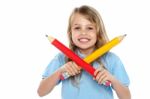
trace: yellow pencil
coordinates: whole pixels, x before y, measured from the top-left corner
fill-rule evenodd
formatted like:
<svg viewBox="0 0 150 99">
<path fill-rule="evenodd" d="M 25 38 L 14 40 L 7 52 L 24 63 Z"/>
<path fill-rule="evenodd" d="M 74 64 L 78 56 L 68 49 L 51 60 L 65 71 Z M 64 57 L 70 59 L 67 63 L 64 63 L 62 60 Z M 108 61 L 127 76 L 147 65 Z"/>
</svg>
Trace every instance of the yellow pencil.
<svg viewBox="0 0 150 99">
<path fill-rule="evenodd" d="M 125 33 L 124 35 L 118 36 L 113 39 L 110 41 L 106 43 L 106 44 L 99 48 L 91 54 L 84 58 L 83 60 L 88 63 L 90 63 L 97 59 L 97 58 L 101 56 L 107 52 L 112 48 L 118 44 L 123 40 L 126 35 Z M 65 71 L 62 75 L 62 79 L 66 79 L 71 76 L 66 72 Z"/>
<path fill-rule="evenodd" d="M 85 58 L 84 57 L 84 61 L 88 62 L 86 63 L 91 63 L 93 61 L 107 52 L 112 48 L 121 42 L 126 35 L 125 33 L 124 35 L 123 35 L 116 37 L 101 47 L 95 51 L 91 54 L 89 55 Z"/>
<path fill-rule="evenodd" d="M 112 48 L 118 44 L 123 40 L 126 35 L 127 34 L 116 37 L 101 47 L 99 48 L 91 54 L 87 56 L 87 57 L 83 59 L 85 62 L 90 63 L 95 60 L 99 57 L 106 53 L 107 52 Z M 61 75 L 61 79 L 63 80 L 68 78 L 69 77 L 71 76 L 66 72 L 65 72 Z M 52 42 L 55 40 L 53 37 L 46 35 L 47 38 L 48 36 L 49 41 Z M 104 84 L 104 85 L 109 86 L 110 84 L 109 80 L 108 82 L 107 80 Z"/>
</svg>

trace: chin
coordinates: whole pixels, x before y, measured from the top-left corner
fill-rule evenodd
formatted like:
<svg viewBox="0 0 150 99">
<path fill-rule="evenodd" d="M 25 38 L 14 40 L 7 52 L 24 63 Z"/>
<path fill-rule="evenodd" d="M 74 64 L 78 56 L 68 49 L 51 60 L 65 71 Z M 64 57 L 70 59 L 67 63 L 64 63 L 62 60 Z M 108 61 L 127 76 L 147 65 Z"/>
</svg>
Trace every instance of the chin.
<svg viewBox="0 0 150 99">
<path fill-rule="evenodd" d="M 80 49 L 83 50 L 87 50 L 95 47 L 92 45 L 80 44 L 75 45 Z"/>
<path fill-rule="evenodd" d="M 82 47 L 84 46 L 80 47 L 81 46 L 77 47 L 82 50 L 87 50 L 93 48 L 91 47 Z"/>
</svg>

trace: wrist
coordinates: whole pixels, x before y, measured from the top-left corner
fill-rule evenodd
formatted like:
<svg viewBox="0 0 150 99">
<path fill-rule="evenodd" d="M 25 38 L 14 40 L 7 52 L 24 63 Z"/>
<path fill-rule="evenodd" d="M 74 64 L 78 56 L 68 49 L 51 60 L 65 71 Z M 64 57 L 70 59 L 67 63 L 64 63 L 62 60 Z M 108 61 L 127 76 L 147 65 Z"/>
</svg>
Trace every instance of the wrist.
<svg viewBox="0 0 150 99">
<path fill-rule="evenodd" d="M 119 85 L 120 83 L 114 76 L 111 82 L 112 86 L 114 87 Z"/>
<path fill-rule="evenodd" d="M 112 76 L 110 81 L 111 81 L 112 86 L 113 85 L 117 83 L 117 79 L 113 76 Z"/>
<path fill-rule="evenodd" d="M 65 72 L 65 68 L 64 67 L 60 67 L 58 70 L 59 73 L 61 74 Z"/>
</svg>

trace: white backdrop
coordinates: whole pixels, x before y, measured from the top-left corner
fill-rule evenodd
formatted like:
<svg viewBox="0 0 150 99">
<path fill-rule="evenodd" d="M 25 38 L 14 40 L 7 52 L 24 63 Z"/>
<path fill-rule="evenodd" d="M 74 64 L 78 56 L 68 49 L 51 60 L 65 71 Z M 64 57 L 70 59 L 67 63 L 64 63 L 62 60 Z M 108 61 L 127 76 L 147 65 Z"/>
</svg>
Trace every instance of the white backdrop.
<svg viewBox="0 0 150 99">
<path fill-rule="evenodd" d="M 42 98 L 37 95 L 37 89 L 40 82 L 42 73 L 49 62 L 59 51 L 49 43 L 45 36 L 46 33 L 55 37 L 67 45 L 67 38 L 66 34 L 68 22 L 68 18 L 73 8 L 82 5 L 88 5 L 92 6 L 97 9 L 100 13 L 103 19 L 109 38 L 111 39 L 116 36 L 124 34 L 127 34 L 127 37 L 117 46 L 110 51 L 117 53 L 116 54 L 120 57 L 123 62 L 128 73 L 131 81 L 130 88 L 132 96 L 132 99 L 150 99 L 149 92 L 150 87 L 148 84 L 150 83 L 148 75 L 150 75 L 149 68 L 150 65 L 149 60 L 149 52 L 150 48 L 148 43 L 150 42 L 149 35 L 150 31 L 149 29 L 150 23 L 149 4 L 148 0 L 89 0 L 55 0 L 52 2 L 49 0 L 1 0 L 0 3 L 0 79 L 0 99 L 55 99 L 60 99 L 61 85 L 57 86 L 50 94 Z"/>
</svg>

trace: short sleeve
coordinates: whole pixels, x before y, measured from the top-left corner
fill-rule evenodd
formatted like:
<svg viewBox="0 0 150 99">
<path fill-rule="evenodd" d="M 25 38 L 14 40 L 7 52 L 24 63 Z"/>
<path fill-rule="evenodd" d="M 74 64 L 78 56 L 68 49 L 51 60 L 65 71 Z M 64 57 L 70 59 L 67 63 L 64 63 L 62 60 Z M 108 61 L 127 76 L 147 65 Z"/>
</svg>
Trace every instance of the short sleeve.
<svg viewBox="0 0 150 99">
<path fill-rule="evenodd" d="M 50 62 L 44 71 L 43 76 L 42 74 L 42 78 L 45 78 L 51 75 L 59 68 L 64 64 L 65 64 L 65 56 L 61 53 L 60 53 L 56 55 Z"/>
<path fill-rule="evenodd" d="M 128 75 L 122 62 L 118 56 L 111 52 L 109 52 L 108 54 L 107 52 L 106 58 L 108 67 L 107 65 L 107 67 L 112 74 L 113 76 L 114 74 L 114 78 L 115 76 L 117 80 L 118 79 L 123 85 L 128 86 L 129 86 L 130 81 Z"/>
</svg>

